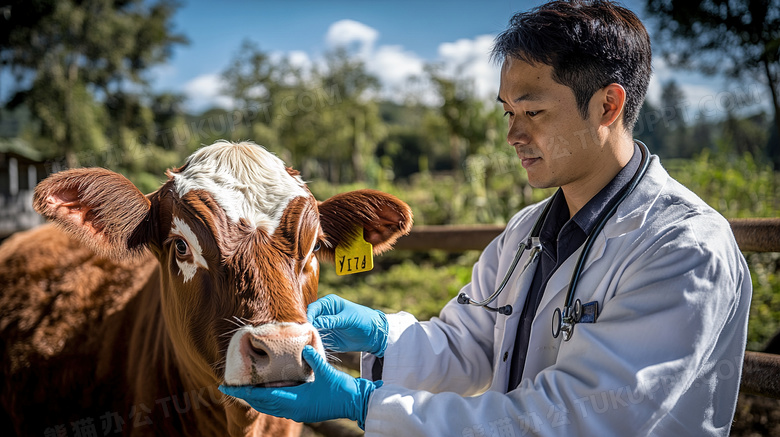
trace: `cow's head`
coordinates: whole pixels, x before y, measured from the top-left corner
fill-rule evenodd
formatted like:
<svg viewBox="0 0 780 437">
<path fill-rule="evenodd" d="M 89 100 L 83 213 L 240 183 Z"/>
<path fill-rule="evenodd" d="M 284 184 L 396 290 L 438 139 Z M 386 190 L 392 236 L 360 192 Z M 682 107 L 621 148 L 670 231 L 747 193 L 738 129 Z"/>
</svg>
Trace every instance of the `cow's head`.
<svg viewBox="0 0 780 437">
<path fill-rule="evenodd" d="M 311 378 L 311 371 L 301 360 L 301 349 L 309 343 L 324 354 L 318 333 L 306 320 L 306 306 L 316 299 L 320 259 L 332 260 L 335 247 L 361 229 L 365 240 L 373 244 L 376 254 L 389 248 L 397 238 L 410 230 L 412 219 L 408 206 L 390 195 L 372 190 L 351 191 L 317 203 L 296 171 L 286 168 L 280 159 L 253 143 L 220 142 L 196 151 L 182 167 L 168 172 L 168 181 L 155 192 L 145 196 L 123 176 L 104 169 L 75 169 L 51 175 L 36 188 L 34 207 L 107 257 L 118 258 L 133 256 L 147 248 L 159 259 L 162 280 L 161 307 L 177 358 L 194 367 L 189 371 L 210 378 L 209 383 L 276 385 L 294 384 Z"/>
</svg>

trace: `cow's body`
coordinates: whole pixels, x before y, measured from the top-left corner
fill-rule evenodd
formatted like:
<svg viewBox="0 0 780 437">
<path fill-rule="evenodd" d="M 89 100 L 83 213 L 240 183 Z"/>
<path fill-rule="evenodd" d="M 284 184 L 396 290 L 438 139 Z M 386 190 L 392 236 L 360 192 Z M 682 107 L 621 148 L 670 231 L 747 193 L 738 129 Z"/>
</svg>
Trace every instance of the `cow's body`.
<svg viewBox="0 0 780 437">
<path fill-rule="evenodd" d="M 305 366 L 301 366 L 299 352 L 265 347 L 262 329 L 285 333 L 293 326 L 298 337 L 322 349 L 317 336 L 305 322 L 305 305 L 314 298 L 318 270 L 312 249 L 313 237 L 329 246 L 335 245 L 316 223 L 320 235 L 308 238 L 303 255 L 287 257 L 283 248 L 267 254 L 266 241 L 278 246 L 279 235 L 292 234 L 297 243 L 302 219 L 288 216 L 297 204 L 306 200 L 297 194 L 283 204 L 284 216 L 266 232 L 253 230 L 270 226 L 262 220 L 250 226 L 245 218 L 232 219 L 215 206 L 211 195 L 196 191 L 218 218 L 197 211 L 194 216 L 212 224 L 214 243 L 192 231 L 198 224 L 160 210 L 181 208 L 160 199 L 174 180 L 150 196 L 149 213 L 117 232 L 86 202 L 76 206 L 47 194 L 55 212 L 41 211 L 64 226 L 47 225 L 13 236 L 0 247 L 0 350 L 3 356 L 0 371 L 0 435 L 90 436 L 95 435 L 298 435 L 301 424 L 259 414 L 241 402 L 227 401 L 216 389 L 216 384 L 277 383 L 306 380 Z M 292 264 L 301 275 L 274 276 L 262 269 L 281 270 L 271 262 L 274 255 L 277 262 Z M 296 375 L 280 377 L 279 367 L 254 365 L 256 360 L 276 358 Z M 404 223 L 391 237 L 376 240 L 385 244 L 409 228 L 410 214 L 402 214 Z M 180 238 L 188 244 L 187 257 L 176 255 Z M 180 201 L 174 193 L 168 195 L 195 211 L 201 203 Z M 229 247 L 223 240 L 227 229 L 238 244 Z M 198 306 L 190 306 L 180 295 L 194 294 Z M 119 202 L 132 202 L 132 196 L 119 195 Z M 129 250 L 135 243 L 143 248 L 133 255 Z M 245 348 L 260 341 L 247 358 Z M 228 347 L 231 343 L 244 343 L 243 349 Z M 226 224 L 218 230 L 213 223 L 221 220 Z M 340 209 L 320 204 L 320 210 Z M 330 235 L 342 232 L 330 225 Z M 215 307 L 201 315 L 200 307 Z M 172 223 L 153 223 L 171 217 Z M 251 331 L 240 338 L 235 331 Z M 85 198 L 92 195 L 79 187 Z M 143 230 L 150 237 L 138 237 Z M 77 172 L 72 178 L 85 178 Z"/>
<path fill-rule="evenodd" d="M 16 415 L 16 433 L 21 436 L 44 435 L 62 425 L 71 437 L 78 428 L 84 436 L 93 425 L 98 435 L 119 430 L 124 434 L 153 432 L 159 435 L 173 435 L 190 427 L 190 435 L 200 435 L 199 429 L 227 430 L 225 415 L 209 414 L 213 407 L 221 408 L 220 397 L 213 387 L 188 386 L 180 373 L 187 369 L 172 354 L 160 307 L 159 263 L 151 254 L 125 262 L 113 261 L 97 255 L 74 238 L 52 224 L 12 236 L 0 249 L 0 284 L 7 285 L 0 297 L 0 324 L 5 352 L 0 377 L 3 382 L 3 409 Z M 298 426 L 282 419 L 262 417 L 262 423 L 255 424 L 269 435 L 296 435 Z"/>
</svg>

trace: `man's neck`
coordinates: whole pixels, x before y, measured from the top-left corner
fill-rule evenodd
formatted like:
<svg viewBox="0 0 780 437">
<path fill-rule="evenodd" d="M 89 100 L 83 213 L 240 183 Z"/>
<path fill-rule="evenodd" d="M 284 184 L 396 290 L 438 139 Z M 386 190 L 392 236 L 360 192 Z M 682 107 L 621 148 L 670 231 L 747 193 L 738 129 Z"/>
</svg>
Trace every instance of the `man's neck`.
<svg viewBox="0 0 780 437">
<path fill-rule="evenodd" d="M 594 160 L 595 165 L 589 172 L 587 177 L 570 184 L 561 187 L 566 200 L 571 218 L 610 182 L 630 160 L 634 151 L 634 143 L 632 139 L 622 137 L 613 144 L 605 144 L 598 152 L 600 156 Z"/>
</svg>

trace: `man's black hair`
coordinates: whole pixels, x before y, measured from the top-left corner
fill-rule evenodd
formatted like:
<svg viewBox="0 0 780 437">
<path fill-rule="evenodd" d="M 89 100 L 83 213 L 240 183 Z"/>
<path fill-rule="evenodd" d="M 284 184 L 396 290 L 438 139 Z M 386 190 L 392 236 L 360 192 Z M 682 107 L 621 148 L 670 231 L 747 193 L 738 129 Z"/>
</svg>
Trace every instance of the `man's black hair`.
<svg viewBox="0 0 780 437">
<path fill-rule="evenodd" d="M 647 90 L 651 74 L 651 46 L 648 32 L 637 16 L 629 10 L 613 2 L 602 0 L 574 0 L 570 1 L 553 1 L 512 17 L 508 28 L 496 38 L 492 52 L 492 58 L 502 62 L 508 55 L 531 64 L 541 63 L 553 67 L 553 79 L 573 90 L 581 117 L 587 118 L 589 101 L 596 91 L 612 83 L 620 84 L 627 91 L 623 117 L 625 128 L 631 133 L 635 124 Z"/>
</svg>

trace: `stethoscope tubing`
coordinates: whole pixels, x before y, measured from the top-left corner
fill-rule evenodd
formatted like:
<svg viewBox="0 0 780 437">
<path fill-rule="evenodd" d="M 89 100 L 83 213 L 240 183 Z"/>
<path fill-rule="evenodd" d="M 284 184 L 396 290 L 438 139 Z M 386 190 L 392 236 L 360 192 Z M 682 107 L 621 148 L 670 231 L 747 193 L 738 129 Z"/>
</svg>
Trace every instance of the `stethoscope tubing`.
<svg viewBox="0 0 780 437">
<path fill-rule="evenodd" d="M 530 265 L 541 250 L 541 246 L 538 238 L 544 219 L 547 215 L 551 206 L 552 198 L 546 204 L 542 212 L 536 221 L 527 240 L 520 243 L 510 266 L 507 270 L 499 287 L 489 296 L 481 301 L 474 301 L 464 293 L 460 293 L 457 298 L 458 303 L 482 307 L 488 311 L 495 312 L 509 316 L 512 312 L 512 305 L 507 305 L 500 307 L 493 307 L 489 306 L 505 288 L 514 272 L 524 251 L 529 248 L 532 250 L 526 263 L 521 270 L 521 275 L 525 272 Z"/>
<path fill-rule="evenodd" d="M 565 303 L 566 308 L 573 305 L 574 295 L 585 262 L 597 235 L 601 232 L 608 221 L 616 212 L 618 208 L 627 197 L 631 194 L 643 177 L 646 172 L 649 165 L 649 151 L 644 143 L 636 141 L 640 146 L 640 150 L 642 154 L 642 159 L 640 163 L 640 168 L 636 171 L 628 185 L 624 188 L 619 197 L 613 200 L 609 206 L 607 214 L 601 218 L 588 236 L 583 249 L 574 268 L 567 292 Z"/>
</svg>

